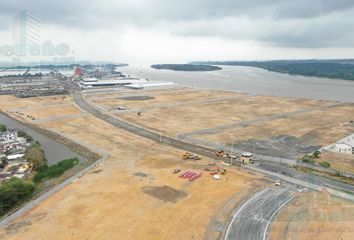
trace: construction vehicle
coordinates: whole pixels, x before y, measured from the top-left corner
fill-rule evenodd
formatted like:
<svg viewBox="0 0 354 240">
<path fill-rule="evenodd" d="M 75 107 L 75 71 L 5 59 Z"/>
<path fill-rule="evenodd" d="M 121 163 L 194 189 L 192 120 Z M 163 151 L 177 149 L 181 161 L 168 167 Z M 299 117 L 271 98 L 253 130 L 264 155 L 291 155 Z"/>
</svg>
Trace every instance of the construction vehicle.
<svg viewBox="0 0 354 240">
<path fill-rule="evenodd" d="M 224 151 L 220 149 L 219 149 L 216 154 L 216 156 L 221 157 L 225 156 L 224 155 Z"/>
<path fill-rule="evenodd" d="M 202 158 L 197 155 L 192 153 L 187 152 L 183 154 L 182 157 L 184 160 L 199 160 Z"/>
</svg>

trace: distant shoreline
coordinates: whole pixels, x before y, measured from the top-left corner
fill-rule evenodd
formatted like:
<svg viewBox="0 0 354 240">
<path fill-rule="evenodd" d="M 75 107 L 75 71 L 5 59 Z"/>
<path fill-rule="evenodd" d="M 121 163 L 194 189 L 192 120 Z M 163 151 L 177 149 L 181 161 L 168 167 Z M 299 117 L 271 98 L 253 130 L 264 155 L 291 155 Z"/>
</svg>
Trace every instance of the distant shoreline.
<svg viewBox="0 0 354 240">
<path fill-rule="evenodd" d="M 345 60 L 284 60 L 262 61 L 219 61 L 193 62 L 189 64 L 191 64 L 221 65 L 222 66 L 239 66 L 254 67 L 263 69 L 274 72 L 298 76 L 314 77 L 345 80 L 354 81 L 354 60 L 350 59 Z"/>
<path fill-rule="evenodd" d="M 217 66 L 200 64 L 154 64 L 156 65 L 151 65 L 150 67 L 155 69 L 162 70 L 182 71 L 193 71 L 197 72 L 214 71 L 222 70 L 222 68 Z"/>
</svg>

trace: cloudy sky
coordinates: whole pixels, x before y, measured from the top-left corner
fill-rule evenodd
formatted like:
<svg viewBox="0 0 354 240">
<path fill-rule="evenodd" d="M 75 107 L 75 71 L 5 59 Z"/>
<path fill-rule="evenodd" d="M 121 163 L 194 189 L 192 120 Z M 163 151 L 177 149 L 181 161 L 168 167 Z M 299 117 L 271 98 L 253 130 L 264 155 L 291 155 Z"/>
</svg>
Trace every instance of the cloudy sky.
<svg viewBox="0 0 354 240">
<path fill-rule="evenodd" d="M 41 18 L 41 40 L 51 40 L 56 43 L 67 43 L 77 59 L 126 62 L 133 63 L 187 62 L 197 60 L 244 60 L 326 58 L 354 58 L 354 0 L 238 0 L 63 0 L 59 1 L 37 0 L 0 0 L 0 46 L 12 43 L 12 21 L 14 15 L 24 9 L 33 9 Z"/>
</svg>

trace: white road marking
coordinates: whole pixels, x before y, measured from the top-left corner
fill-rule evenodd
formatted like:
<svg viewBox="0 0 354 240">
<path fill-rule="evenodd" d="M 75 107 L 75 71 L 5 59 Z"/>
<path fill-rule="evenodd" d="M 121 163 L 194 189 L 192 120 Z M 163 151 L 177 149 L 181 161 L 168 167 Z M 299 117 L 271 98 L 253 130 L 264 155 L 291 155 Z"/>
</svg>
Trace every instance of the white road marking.
<svg viewBox="0 0 354 240">
<path fill-rule="evenodd" d="M 225 235 L 224 239 L 226 240 L 228 236 L 229 232 L 231 228 L 231 226 L 238 215 L 247 204 L 250 203 L 250 202 L 261 194 L 270 189 L 268 188 L 265 189 L 261 191 L 256 194 L 251 198 L 243 205 L 242 206 L 234 215 L 229 225 L 225 234 Z"/>
<path fill-rule="evenodd" d="M 293 195 L 291 198 L 282 204 L 279 208 L 275 210 L 269 219 L 265 228 L 265 230 L 263 236 L 263 240 L 266 240 L 266 236 L 268 231 L 268 229 L 270 225 L 271 221 L 275 215 L 275 214 L 279 212 L 281 208 L 282 208 L 295 197 Z"/>
</svg>

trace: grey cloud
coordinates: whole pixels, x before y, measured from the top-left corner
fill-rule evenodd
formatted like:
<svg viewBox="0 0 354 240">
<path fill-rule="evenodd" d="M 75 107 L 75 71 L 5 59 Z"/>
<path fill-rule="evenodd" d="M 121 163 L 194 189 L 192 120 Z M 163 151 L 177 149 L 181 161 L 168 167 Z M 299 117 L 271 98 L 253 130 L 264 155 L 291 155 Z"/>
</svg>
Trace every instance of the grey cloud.
<svg viewBox="0 0 354 240">
<path fill-rule="evenodd" d="M 10 27 L 11 16 L 23 9 L 30 8 L 34 10 L 42 17 L 42 21 L 47 24 L 60 25 L 65 27 L 89 30 L 106 29 L 115 29 L 124 26 L 131 26 L 169 32 L 173 34 L 187 36 L 216 36 L 222 38 L 259 41 L 274 45 L 297 47 L 340 46 L 354 46 L 353 28 L 354 22 L 354 0 L 298 0 L 294 1 L 282 0 L 254 0 L 250 1 L 238 0 L 123 0 L 116 1 L 112 0 L 65 0 L 59 1 L 37 0 L 0 0 L 0 20 L 5 18 L 10 20 L 0 21 L 0 28 Z"/>
</svg>

